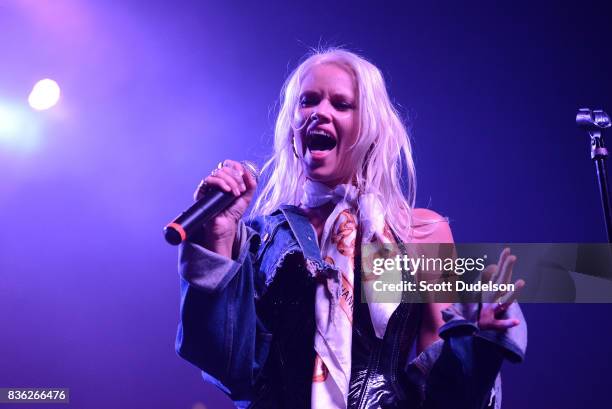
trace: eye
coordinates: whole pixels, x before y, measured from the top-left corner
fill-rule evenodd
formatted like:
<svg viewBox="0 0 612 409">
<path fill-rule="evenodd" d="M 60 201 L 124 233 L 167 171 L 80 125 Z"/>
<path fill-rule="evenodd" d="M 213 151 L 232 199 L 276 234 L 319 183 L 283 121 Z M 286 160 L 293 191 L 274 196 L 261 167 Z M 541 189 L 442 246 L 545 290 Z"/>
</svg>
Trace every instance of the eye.
<svg viewBox="0 0 612 409">
<path fill-rule="evenodd" d="M 340 101 L 335 101 L 333 104 L 335 108 L 339 111 L 345 111 L 349 110 L 354 109 L 354 105 L 351 103 L 345 100 L 338 100 Z"/>
<path fill-rule="evenodd" d="M 300 107 L 309 107 L 317 105 L 319 102 L 319 97 L 315 95 L 311 94 L 305 94 L 300 97 L 299 103 Z"/>
</svg>

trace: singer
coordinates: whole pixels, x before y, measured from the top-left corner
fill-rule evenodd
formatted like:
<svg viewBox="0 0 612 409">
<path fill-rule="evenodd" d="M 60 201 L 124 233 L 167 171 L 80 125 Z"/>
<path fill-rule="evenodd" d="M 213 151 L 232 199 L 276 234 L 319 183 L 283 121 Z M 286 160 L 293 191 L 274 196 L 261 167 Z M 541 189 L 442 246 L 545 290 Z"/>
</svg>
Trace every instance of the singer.
<svg viewBox="0 0 612 409">
<path fill-rule="evenodd" d="M 283 87 L 280 110 L 276 121 L 273 154 L 262 170 L 267 175 L 248 215 L 244 215 L 255 195 L 257 180 L 238 162 L 226 159 L 204 179 L 196 191 L 196 200 L 212 188 L 235 195 L 235 200 L 180 247 L 181 317 L 176 344 L 178 354 L 201 369 L 205 379 L 225 391 L 239 408 L 500 408 L 501 402 L 499 373 L 503 360 L 522 361 L 526 345 L 526 325 L 512 293 L 502 303 L 495 299 L 476 304 L 361 303 L 361 276 L 360 245 L 367 243 L 447 243 L 453 240 L 447 220 L 433 211 L 415 208 L 415 171 L 408 134 L 389 98 L 381 72 L 373 64 L 349 51 L 330 49 L 312 53 L 292 72 Z M 509 277 L 516 258 L 506 249 L 488 272 Z"/>
</svg>

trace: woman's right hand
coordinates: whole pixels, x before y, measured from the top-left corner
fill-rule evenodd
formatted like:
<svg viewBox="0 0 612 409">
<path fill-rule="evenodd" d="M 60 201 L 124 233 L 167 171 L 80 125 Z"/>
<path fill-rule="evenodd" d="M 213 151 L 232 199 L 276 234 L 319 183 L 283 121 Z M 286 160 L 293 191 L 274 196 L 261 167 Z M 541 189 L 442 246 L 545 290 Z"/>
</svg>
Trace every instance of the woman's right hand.
<svg viewBox="0 0 612 409">
<path fill-rule="evenodd" d="M 198 201 L 208 189 L 215 188 L 225 192 L 232 193 L 236 198 L 231 205 L 208 222 L 203 226 L 202 243 L 208 249 L 228 258 L 232 258 L 232 249 L 236 234 L 238 223 L 252 200 L 257 184 L 254 176 L 238 162 L 231 160 L 225 160 L 206 177 L 202 181 L 194 193 L 194 199 Z"/>
</svg>

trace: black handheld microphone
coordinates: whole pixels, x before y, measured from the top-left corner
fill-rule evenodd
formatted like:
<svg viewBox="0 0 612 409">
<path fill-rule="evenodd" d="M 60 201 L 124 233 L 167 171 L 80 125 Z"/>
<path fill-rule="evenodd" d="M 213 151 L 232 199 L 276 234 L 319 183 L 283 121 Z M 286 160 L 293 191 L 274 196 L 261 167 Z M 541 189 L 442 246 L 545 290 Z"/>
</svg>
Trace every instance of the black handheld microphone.
<svg viewBox="0 0 612 409">
<path fill-rule="evenodd" d="M 230 205 L 236 198 L 232 193 L 223 191 L 216 188 L 210 188 L 204 195 L 185 211 L 178 216 L 164 228 L 164 236 L 168 244 L 177 245 L 186 240 L 206 222 L 214 217 Z M 240 162 L 246 170 L 251 173 L 256 180 L 259 175 L 259 170 L 255 164 L 249 161 Z"/>
</svg>

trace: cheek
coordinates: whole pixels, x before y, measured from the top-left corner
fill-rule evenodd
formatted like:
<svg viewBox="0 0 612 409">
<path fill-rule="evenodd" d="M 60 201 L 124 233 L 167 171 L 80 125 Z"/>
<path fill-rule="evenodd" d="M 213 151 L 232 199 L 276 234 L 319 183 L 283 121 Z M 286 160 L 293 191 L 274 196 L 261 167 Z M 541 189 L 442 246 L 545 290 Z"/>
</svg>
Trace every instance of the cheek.
<svg viewBox="0 0 612 409">
<path fill-rule="evenodd" d="M 292 126 L 295 130 L 299 130 L 306 124 L 307 120 L 311 114 L 312 109 L 311 111 L 310 109 L 299 108 L 295 110 L 295 111 L 292 118 Z"/>
<path fill-rule="evenodd" d="M 353 118 L 347 118 L 347 120 L 342 122 L 341 127 L 342 125 L 342 130 L 344 137 L 343 149 L 350 148 L 350 146 L 354 145 L 357 140 L 358 136 L 359 126 L 358 122 Z"/>
</svg>

